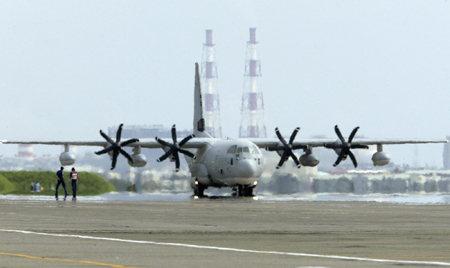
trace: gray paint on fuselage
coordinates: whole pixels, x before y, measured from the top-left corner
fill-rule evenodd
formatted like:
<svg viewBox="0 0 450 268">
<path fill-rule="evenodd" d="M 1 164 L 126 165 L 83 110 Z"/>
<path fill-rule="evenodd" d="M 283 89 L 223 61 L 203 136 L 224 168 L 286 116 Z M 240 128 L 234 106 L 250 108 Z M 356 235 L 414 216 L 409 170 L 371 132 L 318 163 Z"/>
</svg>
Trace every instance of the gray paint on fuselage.
<svg viewBox="0 0 450 268">
<path fill-rule="evenodd" d="M 197 160 L 187 162 L 192 175 L 192 184 L 196 179 L 203 185 L 219 187 L 223 186 L 246 185 L 251 185 L 259 179 L 264 169 L 263 155 L 259 148 L 253 143 L 247 140 L 241 139 L 211 139 L 210 143 L 206 144 L 203 148 L 199 148 L 196 153 Z M 236 152 L 232 153 L 228 152 L 231 146 L 238 148 L 248 148 L 248 152 Z M 204 173 L 205 167 L 208 174 L 207 178 Z"/>
</svg>

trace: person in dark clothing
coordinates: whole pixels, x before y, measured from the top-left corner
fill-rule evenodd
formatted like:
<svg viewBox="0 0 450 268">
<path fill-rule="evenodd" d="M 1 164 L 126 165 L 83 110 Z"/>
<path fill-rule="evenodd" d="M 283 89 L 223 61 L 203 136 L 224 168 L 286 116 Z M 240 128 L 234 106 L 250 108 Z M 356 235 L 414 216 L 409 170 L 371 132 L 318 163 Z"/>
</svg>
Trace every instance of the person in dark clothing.
<svg viewBox="0 0 450 268">
<path fill-rule="evenodd" d="M 75 172 L 75 168 L 72 168 L 72 170 L 70 174 L 70 178 L 72 179 L 73 198 L 73 200 L 76 199 L 76 195 L 77 183 L 78 175 L 76 171 Z"/>
<path fill-rule="evenodd" d="M 58 199 L 58 188 L 61 183 L 64 189 L 65 193 L 64 201 L 68 195 L 68 193 L 66 189 L 66 186 L 64 181 L 63 172 L 64 167 L 61 166 L 60 170 L 56 173 L 58 180 L 56 187 L 55 198 Z"/>
</svg>

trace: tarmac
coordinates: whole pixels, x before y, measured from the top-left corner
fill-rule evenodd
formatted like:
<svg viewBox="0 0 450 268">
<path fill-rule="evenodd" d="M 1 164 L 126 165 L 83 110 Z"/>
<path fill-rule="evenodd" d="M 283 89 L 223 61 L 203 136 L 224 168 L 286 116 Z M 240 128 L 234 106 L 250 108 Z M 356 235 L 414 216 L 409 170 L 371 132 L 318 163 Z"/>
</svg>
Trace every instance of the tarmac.
<svg viewBox="0 0 450 268">
<path fill-rule="evenodd" d="M 81 197 L 76 201 L 56 201 L 49 198 L 13 197 L 0 199 L 0 267 L 221 267 L 417 267 L 450 266 L 450 203 L 406 203 L 363 201 L 325 201 L 239 198 L 152 198 L 156 200 L 109 200 Z"/>
</svg>

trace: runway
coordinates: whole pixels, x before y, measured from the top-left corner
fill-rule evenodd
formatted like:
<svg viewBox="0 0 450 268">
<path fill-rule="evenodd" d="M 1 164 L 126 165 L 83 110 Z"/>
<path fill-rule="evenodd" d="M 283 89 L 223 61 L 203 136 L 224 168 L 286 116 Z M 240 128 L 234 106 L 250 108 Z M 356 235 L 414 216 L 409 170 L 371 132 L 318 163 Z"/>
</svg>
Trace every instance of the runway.
<svg viewBox="0 0 450 268">
<path fill-rule="evenodd" d="M 196 200 L 184 195 L 127 196 L 123 197 L 80 197 L 77 202 L 52 200 L 47 197 L 23 196 L 0 197 L 0 267 L 171 267 L 350 267 L 389 267 L 398 266 L 413 267 L 450 266 L 450 204 L 441 201 L 421 203 L 405 202 L 355 201 L 312 201 L 308 198 L 264 197 L 258 200 L 247 198 L 209 198 Z M 342 196 L 323 196 L 318 199 L 343 199 Z M 428 200 L 448 200 L 440 196 L 432 196 Z"/>
</svg>

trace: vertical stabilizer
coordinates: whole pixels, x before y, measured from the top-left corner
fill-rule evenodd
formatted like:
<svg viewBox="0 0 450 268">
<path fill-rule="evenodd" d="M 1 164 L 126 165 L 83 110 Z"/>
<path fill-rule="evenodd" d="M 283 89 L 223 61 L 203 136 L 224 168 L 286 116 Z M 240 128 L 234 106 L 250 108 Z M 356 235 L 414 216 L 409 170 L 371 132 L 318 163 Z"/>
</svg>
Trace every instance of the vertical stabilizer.
<svg viewBox="0 0 450 268">
<path fill-rule="evenodd" d="M 199 66 L 198 63 L 195 63 L 195 77 L 194 100 L 194 118 L 193 125 L 194 135 L 197 137 L 211 137 L 205 131 L 205 120 L 203 116 L 203 103 L 201 89 L 199 70 Z"/>
</svg>

